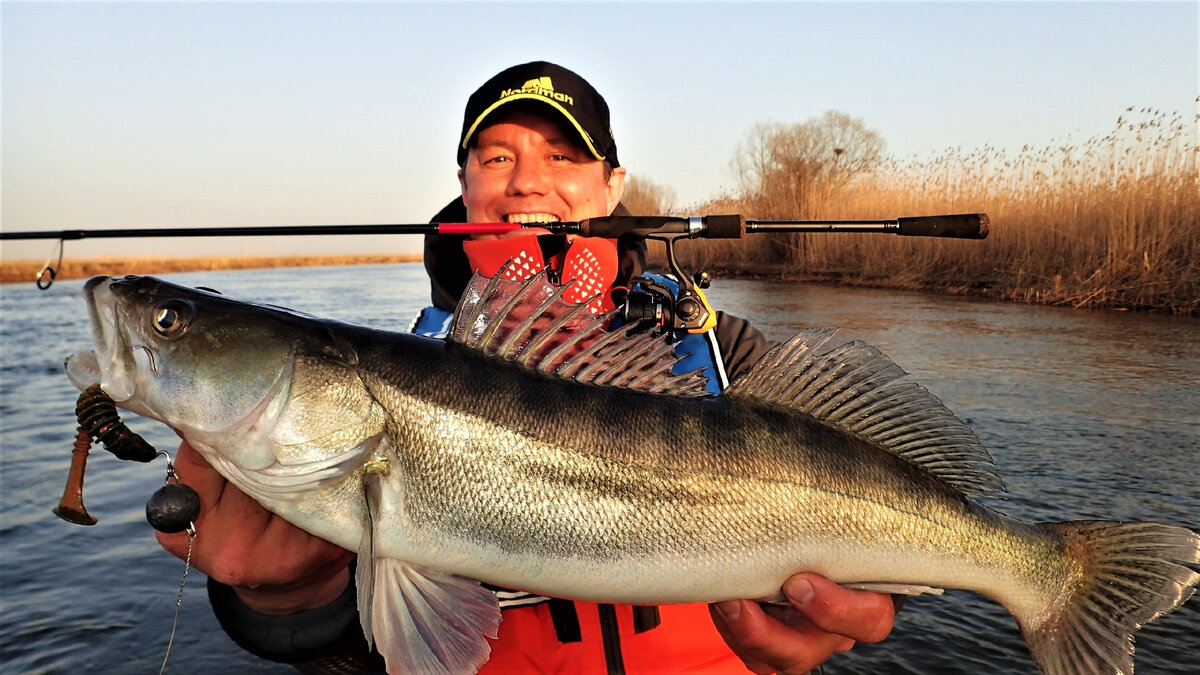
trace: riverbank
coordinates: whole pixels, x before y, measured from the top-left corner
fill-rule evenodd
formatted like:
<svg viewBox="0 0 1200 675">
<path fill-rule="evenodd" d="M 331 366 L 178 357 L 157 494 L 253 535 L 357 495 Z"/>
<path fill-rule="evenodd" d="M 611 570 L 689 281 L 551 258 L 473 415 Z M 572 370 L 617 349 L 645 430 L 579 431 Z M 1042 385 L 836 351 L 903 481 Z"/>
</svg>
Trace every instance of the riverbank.
<svg viewBox="0 0 1200 675">
<path fill-rule="evenodd" d="M 889 276 L 864 276 L 857 272 L 845 271 L 803 272 L 785 264 L 759 264 L 743 268 L 732 269 L 721 265 L 712 265 L 703 267 L 715 277 L 773 280 L 839 286 L 909 291 L 978 298 L 992 301 L 1054 306 L 1119 312 L 1138 311 L 1189 316 L 1200 316 L 1200 298 L 1169 298 L 1161 304 L 1127 303 L 1112 299 L 1118 289 L 1111 291 L 1104 289 L 1086 291 L 1065 287 L 1061 277 L 1044 287 L 1020 286 L 993 279 L 972 281 L 952 278 L 924 278 L 917 275 Z"/>
<path fill-rule="evenodd" d="M 386 264 L 410 262 L 420 262 L 423 257 L 419 254 L 355 256 L 346 255 L 330 256 L 221 257 L 171 258 L 103 258 L 83 260 L 64 259 L 55 276 L 56 280 L 87 278 L 97 275 L 122 276 L 131 274 L 148 275 L 217 270 Z M 43 268 L 45 262 L 32 260 L 0 261 L 0 283 L 32 282 Z"/>
</svg>

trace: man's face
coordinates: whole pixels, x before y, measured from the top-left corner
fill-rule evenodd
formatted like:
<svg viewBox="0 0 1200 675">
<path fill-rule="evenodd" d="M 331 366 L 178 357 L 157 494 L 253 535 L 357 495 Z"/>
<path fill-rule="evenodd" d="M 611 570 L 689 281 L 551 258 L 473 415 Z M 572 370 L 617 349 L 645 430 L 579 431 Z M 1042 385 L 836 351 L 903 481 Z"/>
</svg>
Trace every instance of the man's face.
<svg viewBox="0 0 1200 675">
<path fill-rule="evenodd" d="M 609 215 L 621 199 L 626 169 L 618 166 L 606 181 L 604 162 L 596 159 L 574 137 L 549 120 L 524 112 L 517 112 L 478 132 L 476 144 L 469 150 L 464 166 L 458 173 L 469 222 L 529 222 L 572 221 Z M 537 232 L 526 228 L 517 233 L 528 234 Z"/>
</svg>

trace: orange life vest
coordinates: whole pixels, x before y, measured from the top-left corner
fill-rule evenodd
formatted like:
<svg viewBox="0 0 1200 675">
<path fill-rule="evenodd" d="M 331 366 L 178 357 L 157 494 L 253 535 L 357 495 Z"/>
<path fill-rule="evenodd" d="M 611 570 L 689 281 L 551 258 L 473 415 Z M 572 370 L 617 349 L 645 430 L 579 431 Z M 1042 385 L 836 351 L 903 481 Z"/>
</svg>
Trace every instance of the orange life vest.
<svg viewBox="0 0 1200 675">
<path fill-rule="evenodd" d="M 504 610 L 498 640 L 491 641 L 492 655 L 480 671 L 481 675 L 505 673 L 569 673 L 581 675 L 687 673 L 749 673 L 715 629 L 706 604 L 666 605 L 653 608 L 553 600 Z M 564 623 L 570 624 L 569 613 L 564 620 L 565 607 L 573 611 L 578 623 L 577 635 L 563 635 Z M 658 625 L 644 625 L 653 623 L 648 614 L 656 615 Z M 564 632 L 573 632 L 569 624 Z"/>
</svg>

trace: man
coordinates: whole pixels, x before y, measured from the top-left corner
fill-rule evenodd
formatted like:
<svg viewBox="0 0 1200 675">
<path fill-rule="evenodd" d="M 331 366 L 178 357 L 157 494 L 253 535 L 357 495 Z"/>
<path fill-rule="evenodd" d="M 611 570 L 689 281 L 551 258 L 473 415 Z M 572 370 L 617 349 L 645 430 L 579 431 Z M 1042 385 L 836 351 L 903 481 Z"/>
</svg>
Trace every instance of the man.
<svg viewBox="0 0 1200 675">
<path fill-rule="evenodd" d="M 728 671 L 741 663 L 754 672 L 805 673 L 857 641 L 881 641 L 891 629 L 893 605 L 889 596 L 846 590 L 815 574 L 796 574 L 782 588 L 792 606 L 767 610 L 752 600 L 654 608 L 571 603 L 496 588 L 504 610 L 499 636 L 483 672 L 546 671 L 575 672 Z M 267 658 L 294 663 L 309 672 L 352 672 L 377 665 L 365 651 L 354 608 L 353 554 L 305 533 L 262 509 L 213 471 L 185 443 L 175 461 L 180 478 L 198 491 L 203 505 L 192 562 L 210 577 L 210 597 L 222 625 L 241 646 Z M 537 62 L 509 68 L 484 84 L 469 100 L 458 151 L 461 197 L 435 218 L 444 221 L 539 223 L 603 216 L 618 210 L 627 171 L 618 162 L 606 104 L 599 94 L 577 74 L 549 63 Z M 471 273 L 520 275 L 547 268 L 564 277 L 598 277 L 604 287 L 622 286 L 640 270 L 641 250 L 602 241 L 528 236 L 537 230 L 526 228 L 510 236 L 464 239 L 432 237 L 426 241 L 426 265 L 430 272 L 434 303 L 416 322 L 417 332 L 438 334 Z M 721 315 L 717 330 L 686 348 L 699 354 L 719 391 L 725 373 L 734 378 L 761 354 L 762 338 L 741 319 Z M 186 535 L 158 535 L 163 546 L 182 558 L 187 546 Z"/>
</svg>

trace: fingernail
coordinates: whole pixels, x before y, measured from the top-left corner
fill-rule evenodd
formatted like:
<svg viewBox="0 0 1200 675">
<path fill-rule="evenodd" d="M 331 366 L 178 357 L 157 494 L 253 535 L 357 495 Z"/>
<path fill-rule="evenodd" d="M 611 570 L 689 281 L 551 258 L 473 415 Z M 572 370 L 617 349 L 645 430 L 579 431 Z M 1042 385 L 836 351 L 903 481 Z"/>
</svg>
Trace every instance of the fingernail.
<svg viewBox="0 0 1200 675">
<path fill-rule="evenodd" d="M 735 622 L 740 618 L 741 610 L 741 601 L 733 600 L 714 603 L 714 607 L 719 614 L 728 622 Z"/>
<path fill-rule="evenodd" d="M 811 583 L 802 577 L 797 579 L 788 581 L 784 586 L 784 592 L 790 602 L 797 608 L 802 608 L 809 604 L 813 599 L 815 594 Z"/>
</svg>

